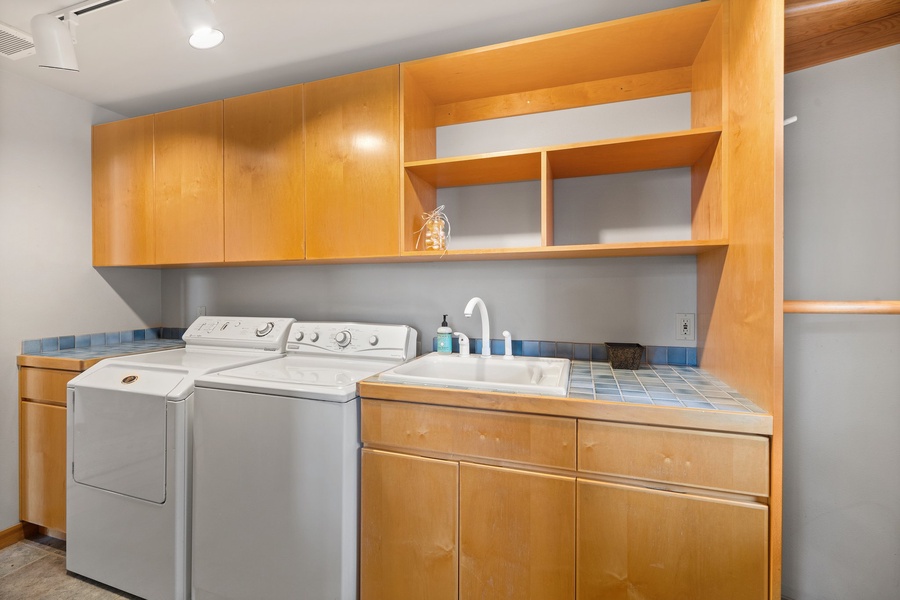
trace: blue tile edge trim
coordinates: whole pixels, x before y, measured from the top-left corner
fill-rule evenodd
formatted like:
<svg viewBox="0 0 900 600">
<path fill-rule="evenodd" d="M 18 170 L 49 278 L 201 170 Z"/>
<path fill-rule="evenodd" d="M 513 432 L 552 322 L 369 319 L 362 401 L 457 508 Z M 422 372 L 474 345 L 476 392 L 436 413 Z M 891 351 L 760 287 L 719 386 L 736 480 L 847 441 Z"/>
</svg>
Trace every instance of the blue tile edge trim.
<svg viewBox="0 0 900 600">
<path fill-rule="evenodd" d="M 39 354 L 77 348 L 81 349 L 100 346 L 107 346 L 140 341 L 162 339 L 180 340 L 187 328 L 161 327 L 150 328 L 121 331 L 51 337 L 21 341 L 21 353 L 28 355 Z"/>
<path fill-rule="evenodd" d="M 578 343 L 551 341 L 521 340 L 512 340 L 512 353 L 516 356 L 563 358 L 575 360 L 587 360 L 595 362 L 608 362 L 608 357 L 605 343 Z M 647 346 L 641 363 L 652 364 L 697 367 L 697 349 L 693 347 Z M 504 340 L 492 339 L 490 342 L 492 354 L 503 354 Z M 470 351 L 474 354 L 481 354 L 482 339 L 470 339 Z M 453 352 L 459 352 L 458 339 L 453 338 Z M 433 337 L 432 351 L 436 352 L 436 337 Z"/>
</svg>

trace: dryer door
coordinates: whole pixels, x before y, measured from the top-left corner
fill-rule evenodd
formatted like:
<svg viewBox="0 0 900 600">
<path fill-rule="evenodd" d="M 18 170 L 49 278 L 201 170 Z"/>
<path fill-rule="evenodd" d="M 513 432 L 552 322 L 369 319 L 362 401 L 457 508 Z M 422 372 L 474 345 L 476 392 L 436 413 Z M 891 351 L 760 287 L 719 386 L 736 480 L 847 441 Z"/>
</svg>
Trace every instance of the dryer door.
<svg viewBox="0 0 900 600">
<path fill-rule="evenodd" d="M 140 369 L 133 366 L 111 364 L 85 376 L 74 386 L 72 430 L 68 432 L 73 441 L 73 477 L 76 482 L 140 499 L 162 504 L 166 499 L 166 464 L 167 438 L 166 395 L 184 379 L 184 372 Z"/>
</svg>

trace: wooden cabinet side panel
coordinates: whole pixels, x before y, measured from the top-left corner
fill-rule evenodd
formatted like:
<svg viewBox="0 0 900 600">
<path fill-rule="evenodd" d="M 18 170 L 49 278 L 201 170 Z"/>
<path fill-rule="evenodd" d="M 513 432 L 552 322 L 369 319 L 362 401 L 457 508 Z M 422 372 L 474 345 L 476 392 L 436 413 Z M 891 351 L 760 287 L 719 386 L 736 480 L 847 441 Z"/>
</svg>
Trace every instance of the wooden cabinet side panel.
<svg viewBox="0 0 900 600">
<path fill-rule="evenodd" d="M 54 530 L 65 531 L 66 523 L 66 489 L 65 480 L 66 458 L 66 407 L 24 401 L 20 401 L 20 519 Z"/>
<path fill-rule="evenodd" d="M 578 470 L 622 477 L 636 478 L 659 482 L 687 485 L 757 496 L 767 496 L 769 491 L 769 445 L 767 437 L 694 431 L 670 428 L 598 422 L 582 420 L 579 424 Z"/>
<path fill-rule="evenodd" d="M 459 467 L 457 463 L 363 449 L 361 462 L 360 600 L 456 600 L 458 596 L 458 503 Z"/>
<path fill-rule="evenodd" d="M 96 125 L 92 129 L 92 215 L 93 265 L 98 266 L 115 266 L 146 265 L 155 263 L 153 143 L 153 115 Z"/>
<path fill-rule="evenodd" d="M 638 598 L 689 598 L 693 600 L 765 600 L 767 596 L 767 543 L 768 509 L 762 505 L 736 503 L 618 485 L 579 480 L 577 486 L 578 517 L 577 534 L 577 599 L 631 600 Z"/>
<path fill-rule="evenodd" d="M 431 100 L 422 90 L 413 76 L 409 75 L 401 68 L 402 102 L 402 165 L 409 162 L 436 158 L 435 106 Z M 423 224 L 422 215 L 433 211 L 436 207 L 436 190 L 434 185 L 429 183 L 403 168 L 401 220 L 402 251 L 412 251 L 424 248 L 424 242 L 417 248 L 418 232 Z"/>
<path fill-rule="evenodd" d="M 302 85 L 297 85 L 224 100 L 224 202 L 225 260 L 230 262 L 276 260 L 296 260 L 304 258 L 305 213 L 304 194 L 304 162 L 302 108 Z"/>
<path fill-rule="evenodd" d="M 223 260 L 224 213 L 223 204 L 223 102 L 218 101 L 156 114 L 154 122 L 155 136 L 156 262 L 160 264 L 176 264 L 218 262 Z"/>
<path fill-rule="evenodd" d="M 459 578 L 460 598 L 522 598 L 554 600 L 575 597 L 575 479 L 508 469 L 461 463 L 460 468 L 460 537 Z"/>
<path fill-rule="evenodd" d="M 306 133 L 306 168 L 307 258 L 354 258 L 398 255 L 400 219 L 399 66 L 392 66 L 304 84 L 304 125 Z"/>
</svg>

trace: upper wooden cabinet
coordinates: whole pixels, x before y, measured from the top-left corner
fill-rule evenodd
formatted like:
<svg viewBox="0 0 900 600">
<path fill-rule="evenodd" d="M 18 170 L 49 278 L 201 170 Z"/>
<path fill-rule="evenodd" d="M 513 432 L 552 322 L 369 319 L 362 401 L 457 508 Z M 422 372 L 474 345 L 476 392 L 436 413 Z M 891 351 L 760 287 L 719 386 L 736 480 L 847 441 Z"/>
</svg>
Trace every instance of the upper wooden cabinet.
<svg viewBox="0 0 900 600">
<path fill-rule="evenodd" d="M 302 112 L 302 84 L 228 99 L 224 100 L 224 208 L 225 262 L 281 260 L 299 260 L 304 258 L 305 209 L 304 200 L 304 152 Z"/>
<path fill-rule="evenodd" d="M 149 265 L 155 263 L 155 223 L 153 169 L 153 115 L 96 125 L 92 130 L 93 262 L 94 266 Z"/>
<path fill-rule="evenodd" d="M 399 252 L 399 66 L 392 66 L 304 84 L 304 117 L 306 133 L 306 173 L 307 259 L 343 259 L 397 256 Z"/>
<path fill-rule="evenodd" d="M 220 262 L 224 259 L 223 208 L 223 103 L 219 101 L 156 114 L 154 123 L 156 259 L 156 264 L 182 264 Z"/>
</svg>

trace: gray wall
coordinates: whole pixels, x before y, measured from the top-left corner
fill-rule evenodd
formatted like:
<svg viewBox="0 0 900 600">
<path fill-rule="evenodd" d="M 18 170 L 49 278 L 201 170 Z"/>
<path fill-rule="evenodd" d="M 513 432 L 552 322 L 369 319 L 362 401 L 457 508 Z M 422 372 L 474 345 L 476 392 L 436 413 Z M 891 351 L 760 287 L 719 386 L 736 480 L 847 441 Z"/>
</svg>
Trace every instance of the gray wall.
<svg viewBox="0 0 900 600">
<path fill-rule="evenodd" d="M 474 338 L 480 335 L 481 326 L 477 316 L 467 320 L 462 313 L 469 298 L 480 295 L 487 305 L 493 339 L 507 328 L 514 338 L 580 342 L 635 341 L 648 345 L 676 345 L 674 319 L 676 313 L 696 311 L 696 269 L 692 257 L 667 257 L 649 259 L 595 259 L 524 261 L 457 262 L 417 264 L 339 265 L 168 270 L 163 272 L 163 316 L 167 324 L 187 324 L 196 317 L 198 306 L 205 306 L 207 314 L 288 316 L 304 320 L 353 320 L 409 324 L 417 329 L 428 350 L 443 313 L 449 314 L 450 325 Z"/>
<path fill-rule="evenodd" d="M 783 595 L 796 600 L 881 600 L 900 597 L 900 327 L 900 315 L 785 315 L 785 413 Z M 797 115 L 800 119 L 785 130 L 785 299 L 842 300 L 900 300 L 900 45 L 787 75 L 785 87 L 785 116 Z"/>
<path fill-rule="evenodd" d="M 121 330 L 160 324 L 160 276 L 158 271 L 126 269 L 95 270 L 91 265 L 91 201 L 90 124 L 118 117 L 91 104 L 0 70 L 0 532 L 18 523 L 18 419 L 16 358 L 22 339 Z"/>
</svg>

